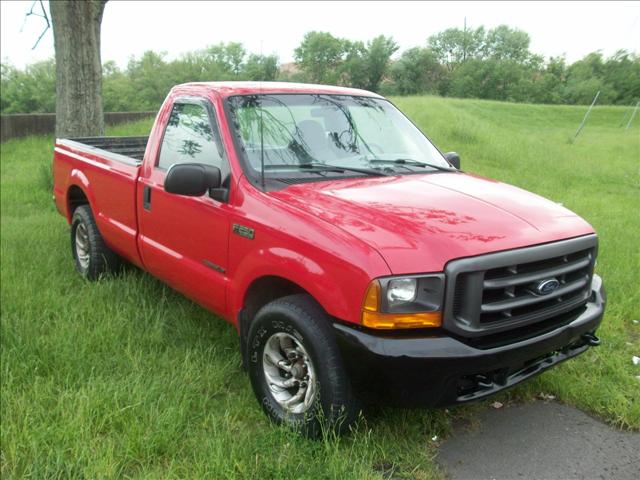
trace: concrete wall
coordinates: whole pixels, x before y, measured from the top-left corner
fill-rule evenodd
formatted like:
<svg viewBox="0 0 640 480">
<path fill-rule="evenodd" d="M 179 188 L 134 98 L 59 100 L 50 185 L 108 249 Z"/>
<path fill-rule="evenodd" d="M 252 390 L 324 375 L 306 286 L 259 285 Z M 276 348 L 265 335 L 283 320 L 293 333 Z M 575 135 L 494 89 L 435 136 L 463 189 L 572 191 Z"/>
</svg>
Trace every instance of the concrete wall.
<svg viewBox="0 0 640 480">
<path fill-rule="evenodd" d="M 40 135 L 53 134 L 55 131 L 55 114 L 51 113 L 43 113 L 41 114 L 15 114 L 1 115 L 0 134 L 0 141 L 4 142 L 10 139 L 33 135 Z M 155 116 L 156 112 L 109 112 L 105 114 L 105 121 L 107 125 L 112 125 L 134 121 Z"/>
</svg>

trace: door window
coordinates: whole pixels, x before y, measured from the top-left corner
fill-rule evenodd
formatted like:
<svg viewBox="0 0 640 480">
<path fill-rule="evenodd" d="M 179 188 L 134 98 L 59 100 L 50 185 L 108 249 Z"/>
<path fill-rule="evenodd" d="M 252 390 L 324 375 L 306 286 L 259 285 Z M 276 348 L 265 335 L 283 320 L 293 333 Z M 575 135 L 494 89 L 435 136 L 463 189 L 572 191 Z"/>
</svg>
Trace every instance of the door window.
<svg viewBox="0 0 640 480">
<path fill-rule="evenodd" d="M 215 166 L 221 169 L 223 173 L 223 179 L 226 169 L 226 163 L 223 159 L 218 137 L 214 135 L 208 113 L 203 105 L 191 103 L 176 103 L 173 107 L 164 135 L 157 167 L 167 170 L 171 165 L 181 163 L 200 163 Z"/>
</svg>

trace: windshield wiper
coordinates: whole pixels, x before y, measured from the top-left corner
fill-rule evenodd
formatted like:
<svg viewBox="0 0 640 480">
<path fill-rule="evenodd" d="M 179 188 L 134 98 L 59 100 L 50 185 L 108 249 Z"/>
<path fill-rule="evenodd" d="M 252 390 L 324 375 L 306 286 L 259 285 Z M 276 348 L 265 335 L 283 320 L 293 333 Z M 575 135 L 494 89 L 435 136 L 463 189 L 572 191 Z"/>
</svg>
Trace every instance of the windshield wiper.
<svg viewBox="0 0 640 480">
<path fill-rule="evenodd" d="M 393 159 L 378 159 L 377 158 L 367 160 L 371 163 L 391 164 L 402 165 L 406 165 L 424 167 L 428 167 L 444 171 L 456 171 L 456 169 L 418 161 L 410 159 L 401 158 Z"/>
<path fill-rule="evenodd" d="M 303 170 L 306 172 L 316 173 L 325 172 L 344 172 L 346 171 L 360 173 L 373 176 L 389 176 L 389 174 L 381 170 L 375 169 L 340 166 L 329 165 L 321 163 L 310 163 L 293 164 L 275 164 L 265 165 L 265 169 L 291 168 Z"/>
</svg>

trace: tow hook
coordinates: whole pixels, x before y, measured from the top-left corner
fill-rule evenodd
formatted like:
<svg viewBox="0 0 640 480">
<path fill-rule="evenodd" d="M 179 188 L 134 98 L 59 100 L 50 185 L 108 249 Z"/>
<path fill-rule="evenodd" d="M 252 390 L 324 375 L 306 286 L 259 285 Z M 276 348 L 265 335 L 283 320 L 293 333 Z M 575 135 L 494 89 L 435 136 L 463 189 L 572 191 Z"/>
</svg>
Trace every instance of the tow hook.
<svg viewBox="0 0 640 480">
<path fill-rule="evenodd" d="M 582 337 L 583 341 L 588 345 L 592 347 L 601 345 L 601 340 L 592 333 L 585 333 Z"/>
</svg>

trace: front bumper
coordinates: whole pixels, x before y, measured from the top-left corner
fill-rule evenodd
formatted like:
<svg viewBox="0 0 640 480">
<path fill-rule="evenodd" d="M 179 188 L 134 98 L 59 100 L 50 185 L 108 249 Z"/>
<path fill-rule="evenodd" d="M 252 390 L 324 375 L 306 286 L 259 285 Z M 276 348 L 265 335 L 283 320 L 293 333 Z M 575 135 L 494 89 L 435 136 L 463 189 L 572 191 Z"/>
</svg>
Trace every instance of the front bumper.
<svg viewBox="0 0 640 480">
<path fill-rule="evenodd" d="M 561 325 L 532 336 L 509 340 L 502 336 L 494 342 L 483 345 L 472 344 L 466 339 L 449 335 L 445 331 L 431 332 L 427 331 L 407 333 L 403 332 L 382 333 L 367 329 L 350 327 L 340 323 L 334 323 L 334 330 L 353 384 L 357 390 L 374 401 L 409 406 L 443 406 L 463 403 L 481 399 L 524 381 L 563 361 L 578 355 L 599 343 L 593 334 L 602 320 L 606 299 L 601 279 L 594 274 L 591 297 L 584 306 L 559 320 Z"/>
</svg>

